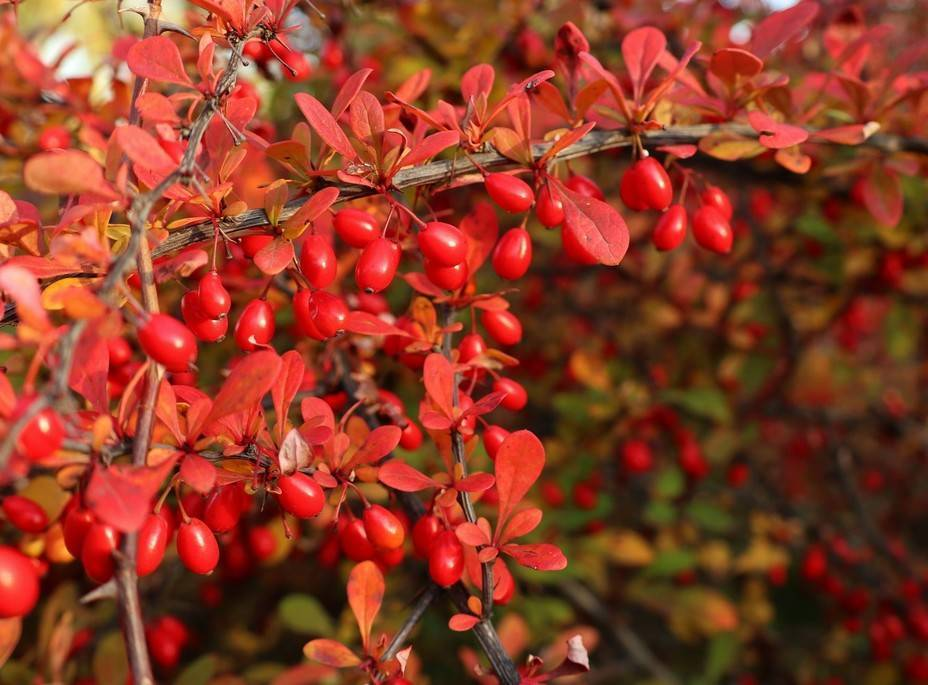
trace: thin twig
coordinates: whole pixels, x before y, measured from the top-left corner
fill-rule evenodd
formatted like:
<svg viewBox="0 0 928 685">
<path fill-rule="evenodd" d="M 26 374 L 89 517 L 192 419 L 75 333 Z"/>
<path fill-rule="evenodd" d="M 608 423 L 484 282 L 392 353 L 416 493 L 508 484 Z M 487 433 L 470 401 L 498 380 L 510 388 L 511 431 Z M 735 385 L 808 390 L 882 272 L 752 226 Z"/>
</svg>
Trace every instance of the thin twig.
<svg viewBox="0 0 928 685">
<path fill-rule="evenodd" d="M 434 583 L 429 583 L 425 589 L 418 597 L 400 629 L 395 635 L 379 659 L 384 662 L 388 661 L 394 657 L 431 604 L 440 593 L 440 588 Z"/>
</svg>

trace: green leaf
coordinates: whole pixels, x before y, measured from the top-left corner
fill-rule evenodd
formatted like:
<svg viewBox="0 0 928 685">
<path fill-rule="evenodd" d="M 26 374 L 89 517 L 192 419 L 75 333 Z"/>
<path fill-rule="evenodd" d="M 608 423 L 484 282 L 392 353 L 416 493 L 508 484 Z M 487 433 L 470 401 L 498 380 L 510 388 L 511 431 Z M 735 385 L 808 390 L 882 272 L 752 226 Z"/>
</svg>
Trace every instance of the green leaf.
<svg viewBox="0 0 928 685">
<path fill-rule="evenodd" d="M 175 681 L 175 685 L 206 685 L 212 679 L 215 674 L 216 668 L 216 656 L 207 654 L 199 658 L 184 669 Z"/>
<path fill-rule="evenodd" d="M 125 683 L 129 673 L 128 663 L 123 639 L 119 630 L 105 634 L 98 643 L 93 656 L 93 674 L 98 683 Z"/>
<path fill-rule="evenodd" d="M 687 389 L 670 389 L 663 392 L 662 397 L 664 401 L 675 405 L 695 416 L 721 423 L 729 423 L 731 419 L 730 408 L 725 394 L 716 387 L 696 387 Z"/>
<path fill-rule="evenodd" d="M 728 531 L 733 527 L 734 523 L 730 514 L 714 504 L 702 501 L 694 501 L 687 508 L 687 516 L 701 528 L 709 532 L 716 533 L 724 533 Z"/>
<path fill-rule="evenodd" d="M 911 358 L 916 352 L 919 337 L 918 332 L 919 325 L 917 319 L 909 309 L 900 303 L 894 303 L 885 319 L 884 326 L 884 333 L 888 354 L 896 360 L 905 360 Z"/>
<path fill-rule="evenodd" d="M 663 499 L 673 499 L 679 496 L 684 490 L 686 483 L 682 470 L 676 467 L 669 467 L 660 471 L 654 483 L 654 496 Z"/>
<path fill-rule="evenodd" d="M 666 525 L 672 523 L 676 518 L 677 513 L 675 507 L 670 503 L 656 500 L 648 503 L 643 513 L 643 518 L 645 522 L 651 525 L 658 526 Z"/>
<path fill-rule="evenodd" d="M 696 560 L 695 555 L 692 551 L 684 549 L 662 551 L 653 562 L 647 568 L 645 573 L 650 576 L 672 576 L 692 568 L 695 564 Z"/>
<path fill-rule="evenodd" d="M 318 600 L 312 596 L 304 594 L 292 594 L 285 597 L 280 603 L 278 608 L 279 616 L 286 627 L 295 632 L 307 635 L 332 636 L 334 632 L 332 620 Z"/>
<path fill-rule="evenodd" d="M 711 640 L 703 673 L 698 681 L 698 685 L 714 685 L 729 671 L 734 662 L 739 650 L 739 643 L 734 632 L 719 633 Z"/>
</svg>

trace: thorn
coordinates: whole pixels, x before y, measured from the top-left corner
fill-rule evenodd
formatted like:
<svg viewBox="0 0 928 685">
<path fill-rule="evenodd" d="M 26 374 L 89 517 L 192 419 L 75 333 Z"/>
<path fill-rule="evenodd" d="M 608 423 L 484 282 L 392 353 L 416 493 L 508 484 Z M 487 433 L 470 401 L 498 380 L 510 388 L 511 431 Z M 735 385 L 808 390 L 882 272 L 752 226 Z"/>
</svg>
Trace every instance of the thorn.
<svg viewBox="0 0 928 685">
<path fill-rule="evenodd" d="M 196 37 L 180 25 L 170 22 L 159 22 L 159 33 L 172 32 L 180 34 L 190 39 L 195 41 Z"/>
</svg>

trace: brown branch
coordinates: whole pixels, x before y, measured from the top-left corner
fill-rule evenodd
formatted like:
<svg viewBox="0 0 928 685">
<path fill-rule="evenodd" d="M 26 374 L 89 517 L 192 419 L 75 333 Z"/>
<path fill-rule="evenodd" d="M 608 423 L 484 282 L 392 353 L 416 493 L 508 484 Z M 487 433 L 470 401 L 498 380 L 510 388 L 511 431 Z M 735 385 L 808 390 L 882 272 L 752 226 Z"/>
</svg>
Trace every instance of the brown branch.
<svg viewBox="0 0 928 685">
<path fill-rule="evenodd" d="M 429 583 L 425 589 L 419 596 L 414 604 L 410 613 L 406 618 L 400 629 L 393 637 L 381 656 L 379 661 L 384 662 L 388 661 L 394 657 L 431 604 L 440 593 L 440 588 L 434 583 Z"/>
</svg>

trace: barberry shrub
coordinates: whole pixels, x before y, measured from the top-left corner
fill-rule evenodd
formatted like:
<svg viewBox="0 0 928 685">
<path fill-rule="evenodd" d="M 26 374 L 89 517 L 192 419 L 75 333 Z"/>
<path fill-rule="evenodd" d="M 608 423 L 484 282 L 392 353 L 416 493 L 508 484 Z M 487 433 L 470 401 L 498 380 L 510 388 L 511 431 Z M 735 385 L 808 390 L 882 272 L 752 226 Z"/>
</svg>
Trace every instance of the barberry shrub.
<svg viewBox="0 0 928 685">
<path fill-rule="evenodd" d="M 49 17 L 51 2 L 0 0 L 0 291 L 5 309 L 0 337 L 0 681 L 91 683 L 499 682 L 533 684 L 595 671 L 599 682 L 928 682 L 924 521 L 924 296 L 928 294 L 924 191 L 928 13 L 916 3 L 795 3 L 779 12 L 751 2 L 346 3 L 287 0 L 150 0 L 133 13 L 118 3 L 77 3 Z"/>
</svg>

